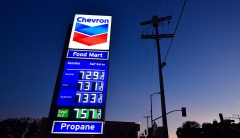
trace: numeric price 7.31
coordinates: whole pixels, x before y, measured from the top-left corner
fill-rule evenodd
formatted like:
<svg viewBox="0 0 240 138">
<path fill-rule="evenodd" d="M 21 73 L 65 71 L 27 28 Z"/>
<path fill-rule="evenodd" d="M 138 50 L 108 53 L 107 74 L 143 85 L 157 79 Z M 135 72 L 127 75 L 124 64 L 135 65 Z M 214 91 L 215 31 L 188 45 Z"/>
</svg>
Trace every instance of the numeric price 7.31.
<svg viewBox="0 0 240 138">
<path fill-rule="evenodd" d="M 90 91 L 103 91 L 104 83 L 103 81 L 88 82 L 86 81 L 79 81 L 78 83 L 77 90 Z"/>
</svg>

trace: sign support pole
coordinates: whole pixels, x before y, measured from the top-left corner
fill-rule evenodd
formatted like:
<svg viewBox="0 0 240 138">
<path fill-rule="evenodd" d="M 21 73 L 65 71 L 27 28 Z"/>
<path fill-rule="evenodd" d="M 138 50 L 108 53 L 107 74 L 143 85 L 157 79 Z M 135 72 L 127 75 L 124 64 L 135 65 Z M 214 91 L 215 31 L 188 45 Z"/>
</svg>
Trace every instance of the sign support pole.
<svg viewBox="0 0 240 138">
<path fill-rule="evenodd" d="M 61 60 L 58 73 L 56 82 L 51 105 L 48 118 L 47 120 L 47 124 L 45 128 L 45 138 L 49 138 L 52 137 L 51 132 L 51 130 L 54 118 L 56 116 L 57 112 L 56 105 L 55 105 L 57 102 L 58 94 L 60 85 L 59 87 L 59 85 L 61 81 L 61 75 L 63 71 L 63 69 L 65 62 L 66 53 L 68 48 L 68 44 L 70 37 L 72 28 L 72 24 L 69 24 L 68 27 L 64 43 L 64 47 L 63 48 Z"/>
</svg>

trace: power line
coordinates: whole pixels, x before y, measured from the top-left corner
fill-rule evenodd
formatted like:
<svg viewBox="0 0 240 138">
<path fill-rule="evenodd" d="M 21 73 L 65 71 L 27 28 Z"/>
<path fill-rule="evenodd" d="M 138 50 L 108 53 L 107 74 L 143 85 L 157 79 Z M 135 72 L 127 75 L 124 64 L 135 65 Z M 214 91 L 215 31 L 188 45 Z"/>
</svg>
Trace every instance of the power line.
<svg viewBox="0 0 240 138">
<path fill-rule="evenodd" d="M 146 65 L 147 69 L 147 77 L 146 75 L 147 79 L 147 86 L 146 87 L 148 88 L 146 89 L 147 93 L 146 92 L 147 96 L 148 97 L 150 93 L 149 88 L 149 67 L 148 69 L 149 61 L 149 41 L 147 41 L 147 51 L 146 49 L 147 53 L 147 67 Z M 146 6 L 145 1 L 143 0 L 143 20 L 145 16 L 145 13 L 147 18 L 149 17 L 149 7 L 150 1 L 147 1 L 147 7 L 146 5 L 147 8 L 145 11 L 145 4 Z M 149 24 L 148 26 L 147 26 L 144 28 L 142 28 L 142 33 L 143 35 L 145 30 L 146 30 L 148 34 L 148 30 L 150 26 Z M 146 99 L 146 102 L 149 103 L 149 98 Z"/>
<path fill-rule="evenodd" d="M 178 25 L 180 21 L 182 15 L 186 2 L 186 0 L 184 2 L 184 4 L 180 15 L 175 29 L 174 34 L 175 36 L 176 31 L 178 27 Z M 171 39 L 171 40 L 168 50 L 164 59 L 164 63 L 165 62 L 170 49 L 173 41 L 174 37 Z"/>
<path fill-rule="evenodd" d="M 166 53 L 167 47 L 168 39 L 165 39 L 165 42 L 163 46 L 163 53 Z M 169 14 L 172 15 L 173 8 L 174 6 L 175 0 L 173 0 L 172 3 L 172 9 L 170 6 L 170 4 L 169 5 L 169 9 L 170 7 L 171 8 L 171 13 Z M 169 19 L 166 33 L 170 32 L 169 31 L 170 21 Z M 163 33 L 165 33 L 165 26 L 163 26 Z M 169 2 L 167 2 L 167 6 L 165 7 L 168 7 L 168 3 L 171 3 Z M 166 15 L 167 12 L 167 8 L 165 13 Z"/>
<path fill-rule="evenodd" d="M 167 4 L 165 12 L 165 16 L 166 16 L 168 5 L 168 0 L 167 0 Z"/>
<path fill-rule="evenodd" d="M 142 18 L 144 19 L 144 0 L 143 0 L 142 4 L 143 8 L 142 6 L 143 14 L 142 12 L 143 16 Z"/>
<path fill-rule="evenodd" d="M 155 15 L 156 7 L 156 0 L 155 0 L 155 4 L 154 13 Z"/>
<path fill-rule="evenodd" d="M 150 65 L 149 60 L 149 43 L 147 40 L 147 51 L 146 49 L 147 53 L 146 51 L 147 55 L 146 53 L 147 57 L 147 66 L 146 67 L 147 71 L 146 76 L 147 81 L 147 85 L 146 88 L 147 86 L 146 91 L 146 96 L 147 98 L 150 92 L 149 90 L 150 84 L 149 86 L 150 82 L 149 84 L 150 79 L 149 66 Z M 147 105 L 149 105 L 148 108 L 150 106 L 149 103 L 149 98 L 146 99 Z"/>
<path fill-rule="evenodd" d="M 170 16 L 172 13 L 173 9 L 175 1 L 175 0 L 173 2 L 173 3 L 171 11 L 171 12 Z"/>
<path fill-rule="evenodd" d="M 161 6 L 162 0 L 160 0 L 160 4 L 159 2 L 160 7 L 160 11 L 159 15 L 161 15 L 161 8 L 162 10 Z"/>
<path fill-rule="evenodd" d="M 153 84 L 154 86 L 153 73 L 153 66 L 155 59 L 154 57 L 156 52 L 157 51 L 153 50 L 152 62 L 151 75 L 152 84 L 151 82 L 152 85 L 151 86 L 151 91 L 153 91 L 153 86 L 154 88 Z M 154 45 L 155 45 L 155 44 L 154 43 Z"/>
<path fill-rule="evenodd" d="M 148 14 L 147 18 L 149 18 L 149 8 L 150 0 L 148 0 Z"/>
</svg>

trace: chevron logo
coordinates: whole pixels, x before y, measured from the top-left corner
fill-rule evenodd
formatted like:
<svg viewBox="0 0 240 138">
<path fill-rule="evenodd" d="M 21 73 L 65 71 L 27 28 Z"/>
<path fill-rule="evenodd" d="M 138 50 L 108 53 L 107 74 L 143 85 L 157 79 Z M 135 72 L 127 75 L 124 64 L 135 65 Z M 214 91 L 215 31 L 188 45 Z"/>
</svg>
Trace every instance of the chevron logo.
<svg viewBox="0 0 240 138">
<path fill-rule="evenodd" d="M 98 44 L 105 43 L 107 42 L 108 28 L 108 24 L 106 24 L 95 26 L 90 26 L 82 24 L 78 22 L 76 22 L 76 24 L 74 32 L 73 41 L 84 44 L 88 46 L 92 46 Z"/>
</svg>

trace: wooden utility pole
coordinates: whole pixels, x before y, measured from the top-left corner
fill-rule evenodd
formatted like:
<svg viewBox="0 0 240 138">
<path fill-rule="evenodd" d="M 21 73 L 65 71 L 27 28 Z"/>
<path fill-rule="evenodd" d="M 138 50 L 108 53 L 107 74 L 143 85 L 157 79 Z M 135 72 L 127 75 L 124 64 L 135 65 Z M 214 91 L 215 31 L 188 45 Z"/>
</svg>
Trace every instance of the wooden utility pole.
<svg viewBox="0 0 240 138">
<path fill-rule="evenodd" d="M 168 21 L 172 19 L 172 16 L 168 16 L 160 18 L 157 17 L 159 16 L 154 15 L 151 20 L 139 23 L 142 25 L 153 24 L 153 27 L 155 27 L 156 33 L 155 35 L 143 35 L 142 34 L 141 39 L 155 39 L 156 41 L 157 50 L 158 56 L 158 63 L 159 77 L 160 89 L 161 95 L 160 93 L 161 99 L 162 114 L 162 118 L 164 133 L 164 138 L 168 138 L 168 129 L 167 122 L 166 111 L 165 98 L 163 80 L 162 71 L 162 67 L 163 67 L 165 63 L 161 63 L 161 54 L 160 49 L 159 38 L 170 38 L 174 36 L 174 34 L 158 34 L 158 30 L 159 22 L 165 21 L 168 20 Z"/>
<path fill-rule="evenodd" d="M 147 131 L 149 127 L 148 121 L 148 118 L 151 116 L 145 116 L 142 118 L 147 118 Z"/>
</svg>

